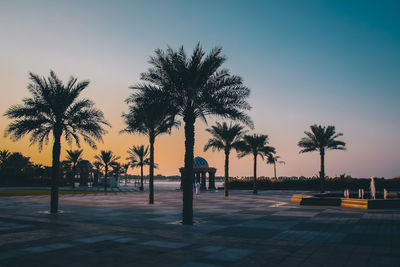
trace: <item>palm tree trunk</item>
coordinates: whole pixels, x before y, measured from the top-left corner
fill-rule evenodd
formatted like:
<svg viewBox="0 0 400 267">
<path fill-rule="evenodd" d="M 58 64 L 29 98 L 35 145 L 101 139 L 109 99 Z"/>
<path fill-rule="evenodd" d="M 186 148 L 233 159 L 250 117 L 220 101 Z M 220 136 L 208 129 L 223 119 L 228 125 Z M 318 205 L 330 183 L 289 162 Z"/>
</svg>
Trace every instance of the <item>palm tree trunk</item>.
<svg viewBox="0 0 400 267">
<path fill-rule="evenodd" d="M 273 165 L 274 163 L 274 173 L 275 181 L 277 179 L 276 170 L 276 162 L 274 161 Z"/>
<path fill-rule="evenodd" d="M 229 151 L 226 151 L 225 154 L 225 178 L 224 189 L 224 193 L 225 197 L 228 197 L 229 193 L 228 192 L 229 174 L 229 153 L 230 155 Z"/>
<path fill-rule="evenodd" d="M 253 170 L 254 174 L 253 183 L 253 194 L 257 194 L 258 193 L 257 182 L 257 155 L 254 155 L 254 165 Z"/>
<path fill-rule="evenodd" d="M 73 174 L 74 172 L 73 176 L 71 180 L 72 180 L 72 188 L 75 188 L 75 178 L 77 174 L 76 166 L 77 165 L 73 166 Z"/>
<path fill-rule="evenodd" d="M 324 167 L 325 163 L 324 164 L 325 160 L 324 159 L 325 151 L 323 150 L 320 151 L 321 163 L 320 179 L 321 183 L 321 193 L 324 193 L 325 191 L 325 165 Z"/>
<path fill-rule="evenodd" d="M 56 130 L 53 132 L 54 136 L 54 141 L 52 153 L 52 178 L 51 195 L 50 212 L 53 213 L 57 213 L 58 211 L 58 198 L 59 190 L 58 192 L 59 174 L 60 159 L 61 143 L 60 141 L 61 137 L 61 130 L 56 131 Z"/>
<path fill-rule="evenodd" d="M 143 163 L 141 166 L 141 185 L 139 189 L 141 190 L 139 191 L 144 191 L 143 178 Z"/>
<path fill-rule="evenodd" d="M 104 189 L 105 193 L 107 190 L 107 182 L 108 168 L 108 164 L 105 164 L 105 180 Z"/>
<path fill-rule="evenodd" d="M 151 134 L 149 138 L 150 146 L 150 158 L 149 177 L 149 204 L 154 204 L 154 146 L 155 138 L 153 134 Z"/>
<path fill-rule="evenodd" d="M 182 223 L 186 225 L 193 225 L 193 185 L 194 171 L 193 167 L 194 163 L 193 164 L 194 152 L 194 126 L 195 120 L 192 114 L 191 116 L 185 117 L 184 118 L 185 127 L 184 125 L 185 135 L 185 153 L 184 164 L 183 187 L 183 204 Z"/>
</svg>

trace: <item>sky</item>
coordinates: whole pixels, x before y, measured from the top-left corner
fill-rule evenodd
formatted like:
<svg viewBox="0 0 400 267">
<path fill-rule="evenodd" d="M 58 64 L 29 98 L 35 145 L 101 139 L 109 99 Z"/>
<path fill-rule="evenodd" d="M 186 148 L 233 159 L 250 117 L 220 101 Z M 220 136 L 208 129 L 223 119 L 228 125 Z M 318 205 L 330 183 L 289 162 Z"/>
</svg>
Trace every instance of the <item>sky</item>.
<svg viewBox="0 0 400 267">
<path fill-rule="evenodd" d="M 83 157 L 90 160 L 102 149 L 111 150 L 125 161 L 126 151 L 132 145 L 147 144 L 147 138 L 138 135 L 118 134 L 124 127 L 120 114 L 128 110 L 124 101 L 132 91 L 128 87 L 140 81 L 140 74 L 149 68 L 148 60 L 157 48 L 165 49 L 169 46 L 176 48 L 183 45 L 189 55 L 198 41 L 206 51 L 220 45 L 227 60 L 224 66 L 233 74 L 241 76 L 252 92 L 248 100 L 252 108 L 249 113 L 255 124 L 255 129 L 248 132 L 268 134 L 270 143 L 285 162 L 277 167 L 278 176 L 313 176 L 319 173 L 319 152 L 299 154 L 298 142 L 312 124 L 335 125 L 337 131 L 345 134 L 340 138 L 347 143 L 347 151 L 328 151 L 326 155 L 326 173 L 330 176 L 344 174 L 356 177 L 369 177 L 374 176 L 390 178 L 400 176 L 400 104 L 400 16 L 400 1 L 249 1 L 216 0 L 210 1 L 58 1 L 15 1 L 0 1 L 0 113 L 0 148 L 23 153 L 36 163 L 51 165 L 51 143 L 39 153 L 37 144 L 30 146 L 28 138 L 15 142 L 3 136 L 3 131 L 10 122 L 3 114 L 11 105 L 19 103 L 30 94 L 27 89 L 29 71 L 47 77 L 52 68 L 64 82 L 72 75 L 80 80 L 90 80 L 90 85 L 81 95 L 92 100 L 112 125 L 96 151 L 84 145 Z M 184 133 L 182 128 L 156 139 L 155 161 L 160 165 L 155 174 L 177 175 L 184 159 Z M 204 129 L 223 119 L 211 116 L 207 125 L 200 121 L 196 122 L 195 156 L 207 158 L 209 165 L 217 168 L 217 175 L 223 176 L 224 156 L 222 152 L 203 152 L 203 147 L 210 136 Z M 239 160 L 234 151 L 231 155 L 230 176 L 252 176 L 252 158 L 248 156 Z M 273 167 L 259 161 L 258 176 L 273 176 Z M 77 149 L 63 142 L 61 159 L 65 158 L 65 149 Z"/>
</svg>

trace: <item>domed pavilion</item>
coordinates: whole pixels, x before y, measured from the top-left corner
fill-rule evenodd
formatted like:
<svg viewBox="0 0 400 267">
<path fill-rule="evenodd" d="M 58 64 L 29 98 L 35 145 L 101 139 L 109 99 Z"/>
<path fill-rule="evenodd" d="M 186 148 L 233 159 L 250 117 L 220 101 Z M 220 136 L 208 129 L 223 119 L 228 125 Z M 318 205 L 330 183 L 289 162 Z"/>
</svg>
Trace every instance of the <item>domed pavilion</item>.
<svg viewBox="0 0 400 267">
<path fill-rule="evenodd" d="M 200 183 L 200 188 L 203 189 L 207 189 L 206 182 L 207 174 L 208 172 L 208 189 L 210 190 L 214 190 L 216 189 L 215 184 L 215 178 L 216 168 L 211 167 L 210 168 L 208 163 L 204 158 L 200 157 L 195 157 L 194 160 L 194 172 L 193 183 L 201 182 Z M 180 168 L 179 169 L 181 176 L 181 186 L 180 184 L 181 190 L 183 187 L 182 177 L 183 178 L 184 167 Z"/>
</svg>

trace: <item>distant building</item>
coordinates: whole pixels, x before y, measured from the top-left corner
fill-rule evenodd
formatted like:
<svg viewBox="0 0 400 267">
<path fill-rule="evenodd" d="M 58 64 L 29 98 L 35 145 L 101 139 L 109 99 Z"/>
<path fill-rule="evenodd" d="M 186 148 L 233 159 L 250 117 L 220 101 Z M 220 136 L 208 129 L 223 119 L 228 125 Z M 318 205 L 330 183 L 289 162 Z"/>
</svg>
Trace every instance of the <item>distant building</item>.
<svg viewBox="0 0 400 267">
<path fill-rule="evenodd" d="M 215 184 L 215 174 L 217 169 L 212 167 L 209 167 L 208 163 L 204 158 L 200 157 L 195 157 L 194 160 L 194 172 L 193 183 L 201 182 L 199 183 L 201 184 L 200 188 L 204 190 L 205 189 L 214 190 L 216 189 Z M 179 168 L 179 169 L 181 176 L 181 183 L 180 187 L 182 190 L 183 186 L 183 177 L 184 167 Z M 206 184 L 207 174 L 208 172 L 208 189 L 206 185 Z"/>
</svg>

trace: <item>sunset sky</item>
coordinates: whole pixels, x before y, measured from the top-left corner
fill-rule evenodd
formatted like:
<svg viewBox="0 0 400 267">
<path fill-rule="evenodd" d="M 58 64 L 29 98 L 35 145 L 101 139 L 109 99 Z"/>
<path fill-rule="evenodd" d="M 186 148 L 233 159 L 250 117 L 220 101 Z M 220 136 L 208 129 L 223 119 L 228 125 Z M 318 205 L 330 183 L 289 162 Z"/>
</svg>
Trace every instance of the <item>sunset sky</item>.
<svg viewBox="0 0 400 267">
<path fill-rule="evenodd" d="M 253 108 L 249 113 L 255 123 L 255 129 L 249 132 L 269 134 L 270 141 L 286 164 L 278 166 L 278 176 L 314 176 L 319 172 L 319 156 L 317 152 L 300 154 L 297 144 L 311 124 L 333 125 L 345 135 L 340 139 L 347 143 L 347 151 L 327 151 L 326 172 L 330 177 L 344 173 L 357 177 L 383 176 L 389 178 L 400 176 L 400 52 L 400 1 L 392 1 L 198 1 L 15 1 L 0 1 L 0 110 L 2 115 L 10 105 L 19 103 L 27 95 L 28 73 L 33 72 L 46 77 L 52 68 L 64 82 L 71 75 L 81 80 L 90 80 L 90 85 L 82 96 L 92 99 L 112 125 L 97 152 L 84 145 L 84 158 L 91 160 L 102 149 L 109 149 L 124 159 L 129 146 L 148 143 L 145 137 L 117 133 L 124 127 L 120 114 L 128 109 L 124 101 L 130 93 L 129 86 L 139 82 L 140 73 L 146 71 L 149 66 L 147 61 L 157 48 L 177 47 L 183 44 L 188 54 L 199 41 L 207 52 L 215 46 L 221 46 L 228 59 L 224 66 L 233 74 L 241 76 L 251 91 L 249 102 Z M 155 174 L 175 175 L 183 165 L 184 151 L 183 127 L 156 139 L 155 161 L 160 165 Z M 0 148 L 30 156 L 33 162 L 49 165 L 51 161 L 51 143 L 39 153 L 37 145 L 29 146 L 28 138 L 14 142 L 0 134 Z M 223 176 L 223 152 L 203 152 L 204 145 L 210 136 L 204 129 L 208 126 L 199 120 L 196 124 L 195 156 L 204 156 L 210 165 L 218 169 L 217 176 Z M 252 157 L 237 159 L 236 153 L 231 153 L 231 176 L 252 176 Z M 273 167 L 260 162 L 257 173 L 261 176 L 273 176 Z M 0 130 L 2 134 L 10 119 L 0 116 Z M 69 146 L 63 141 L 62 160 Z M 208 123 L 212 125 L 219 118 L 211 118 Z"/>
</svg>

